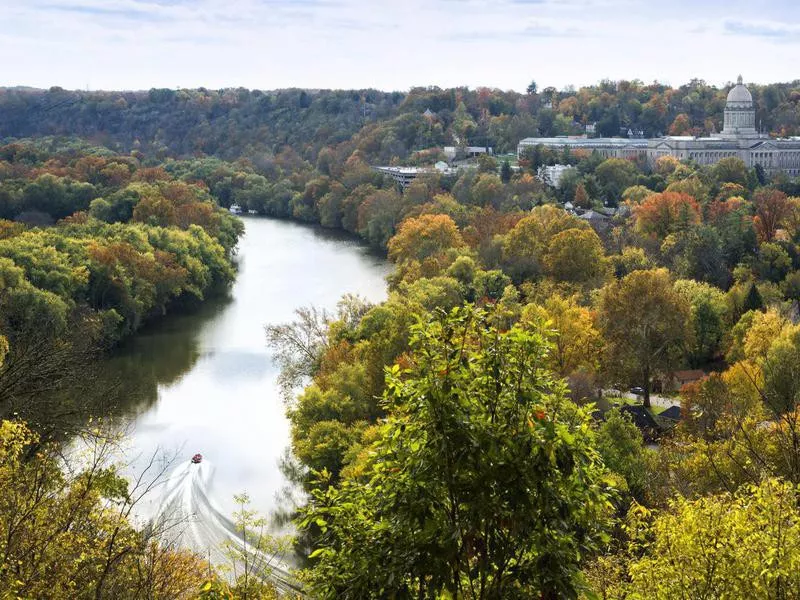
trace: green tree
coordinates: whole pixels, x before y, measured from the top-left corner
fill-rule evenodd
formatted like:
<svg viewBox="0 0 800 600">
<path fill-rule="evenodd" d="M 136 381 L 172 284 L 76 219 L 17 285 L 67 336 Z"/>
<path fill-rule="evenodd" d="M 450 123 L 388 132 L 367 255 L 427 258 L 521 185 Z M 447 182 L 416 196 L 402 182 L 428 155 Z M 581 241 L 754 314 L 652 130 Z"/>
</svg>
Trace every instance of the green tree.
<svg viewBox="0 0 800 600">
<path fill-rule="evenodd" d="M 688 353 L 690 362 L 696 367 L 714 359 L 720 353 L 723 336 L 726 332 L 727 308 L 724 295 L 717 287 L 691 280 L 679 280 L 675 282 L 675 290 L 688 301 L 691 307 L 691 325 L 693 330 L 692 343 Z"/>
<path fill-rule="evenodd" d="M 603 288 L 600 293 L 599 304 L 599 321 L 605 344 L 605 366 L 610 375 L 623 378 L 632 384 L 641 386 L 644 390 L 644 404 L 649 408 L 652 377 L 674 367 L 686 344 L 691 341 L 690 312 L 689 302 L 675 291 L 667 269 L 650 270 L 637 270 Z"/>
<path fill-rule="evenodd" d="M 384 401 L 389 417 L 360 469 L 361 476 L 315 493 L 300 522 L 302 528 L 318 527 L 320 534 L 307 578 L 312 591 L 322 598 L 407 597 L 531 598 L 551 599 L 575 596 L 579 586 L 578 569 L 581 557 L 593 549 L 601 534 L 610 505 L 604 472 L 595 448 L 587 411 L 566 400 L 564 387 L 544 368 L 547 346 L 541 334 L 514 327 L 505 334 L 487 324 L 488 314 L 466 307 L 433 318 L 413 327 L 409 371 L 396 366 L 387 372 L 387 390 Z"/>
<path fill-rule="evenodd" d="M 224 542 L 223 551 L 228 562 L 225 567 L 230 569 L 234 584 L 230 590 L 235 600 L 276 600 L 279 596 L 274 585 L 269 578 L 275 575 L 286 577 L 284 572 L 275 573 L 274 557 L 283 555 L 288 549 L 286 541 L 270 534 L 268 521 L 251 508 L 248 494 L 238 494 L 233 497 L 238 508 L 233 515 L 233 522 L 238 538 Z"/>
<path fill-rule="evenodd" d="M 748 181 L 748 174 L 746 165 L 739 157 L 727 157 L 722 159 L 713 166 L 713 174 L 720 183 L 732 183 L 747 187 Z"/>
<path fill-rule="evenodd" d="M 512 170 L 509 162 L 507 159 L 503 161 L 501 168 L 500 175 L 501 180 L 504 184 L 508 184 L 510 182 L 512 175 Z"/>
<path fill-rule="evenodd" d="M 643 502 L 647 484 L 649 452 L 646 447 L 641 433 L 632 420 L 617 409 L 612 409 L 606 413 L 604 419 L 597 432 L 597 446 L 605 464 L 609 470 L 623 477 L 628 491 L 637 502 Z"/>
<path fill-rule="evenodd" d="M 634 184 L 638 175 L 638 171 L 635 165 L 631 161 L 617 158 L 609 158 L 599 165 L 595 170 L 595 175 L 601 188 L 604 197 L 611 205 L 616 206 L 621 198 L 623 191 Z"/>
</svg>

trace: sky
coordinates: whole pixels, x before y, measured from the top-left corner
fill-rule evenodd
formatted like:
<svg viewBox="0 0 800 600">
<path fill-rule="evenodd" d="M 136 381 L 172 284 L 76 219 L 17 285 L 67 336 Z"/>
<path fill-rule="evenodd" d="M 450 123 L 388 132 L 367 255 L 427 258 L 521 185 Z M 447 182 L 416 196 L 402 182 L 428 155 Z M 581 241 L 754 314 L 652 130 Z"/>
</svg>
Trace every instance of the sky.
<svg viewBox="0 0 800 600">
<path fill-rule="evenodd" d="M 195 0 L 0 0 L 0 86 L 64 87 L 70 89 L 146 89 L 157 87 L 337 88 L 373 88 L 404 91 L 414 86 L 484 86 L 524 91 L 532 79 L 542 88 L 587 85 L 606 79 L 637 79 L 679 85 L 696 77 L 721 86 L 742 74 L 746 82 L 764 83 L 800 79 L 800 0 Z"/>
</svg>

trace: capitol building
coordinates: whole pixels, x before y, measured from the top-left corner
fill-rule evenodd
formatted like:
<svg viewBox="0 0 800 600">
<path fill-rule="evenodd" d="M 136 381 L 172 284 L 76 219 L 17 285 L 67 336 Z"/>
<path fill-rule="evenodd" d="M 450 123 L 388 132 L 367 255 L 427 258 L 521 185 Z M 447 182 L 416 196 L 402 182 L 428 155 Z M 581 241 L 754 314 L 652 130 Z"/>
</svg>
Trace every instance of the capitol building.
<svg viewBox="0 0 800 600">
<path fill-rule="evenodd" d="M 700 164 L 707 165 L 714 164 L 725 157 L 738 157 L 750 168 L 760 165 L 770 175 L 783 172 L 792 177 L 800 176 L 800 137 L 774 139 L 759 133 L 756 128 L 755 109 L 751 94 L 739 76 L 737 84 L 729 91 L 724 112 L 724 126 L 722 132 L 712 137 L 672 136 L 649 139 L 564 137 L 546 138 L 525 138 L 518 144 L 518 157 L 528 147 L 540 145 L 557 148 L 584 149 L 597 152 L 605 158 L 645 159 L 652 165 L 661 156 L 672 156 L 681 160 L 690 159 Z"/>
</svg>

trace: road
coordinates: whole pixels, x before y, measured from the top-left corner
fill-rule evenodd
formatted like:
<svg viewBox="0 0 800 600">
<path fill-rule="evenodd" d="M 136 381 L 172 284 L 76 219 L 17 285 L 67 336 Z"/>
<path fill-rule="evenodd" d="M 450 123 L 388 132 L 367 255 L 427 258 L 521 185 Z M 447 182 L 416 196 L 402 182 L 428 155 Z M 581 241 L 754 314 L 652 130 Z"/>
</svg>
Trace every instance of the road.
<svg viewBox="0 0 800 600">
<path fill-rule="evenodd" d="M 651 405 L 665 408 L 669 408 L 673 406 L 680 406 L 680 399 L 656 395 L 651 393 L 650 397 Z M 605 397 L 617 397 L 635 400 L 639 402 L 643 402 L 643 396 L 639 396 L 628 392 L 621 392 L 617 390 L 609 389 L 603 391 Z"/>
</svg>

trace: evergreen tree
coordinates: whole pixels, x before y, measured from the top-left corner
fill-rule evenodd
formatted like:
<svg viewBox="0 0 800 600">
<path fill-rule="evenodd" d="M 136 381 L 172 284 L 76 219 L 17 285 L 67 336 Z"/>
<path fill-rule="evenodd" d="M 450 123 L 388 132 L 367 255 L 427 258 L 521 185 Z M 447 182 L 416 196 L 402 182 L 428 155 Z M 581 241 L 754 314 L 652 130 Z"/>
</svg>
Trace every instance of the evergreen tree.
<svg viewBox="0 0 800 600">
<path fill-rule="evenodd" d="M 502 163 L 500 175 L 502 182 L 506 184 L 511 180 L 512 173 L 509 161 L 507 159 Z"/>
<path fill-rule="evenodd" d="M 746 312 L 752 310 L 760 311 L 764 309 L 763 299 L 755 283 L 752 283 L 744 301 L 743 311 Z"/>
</svg>

